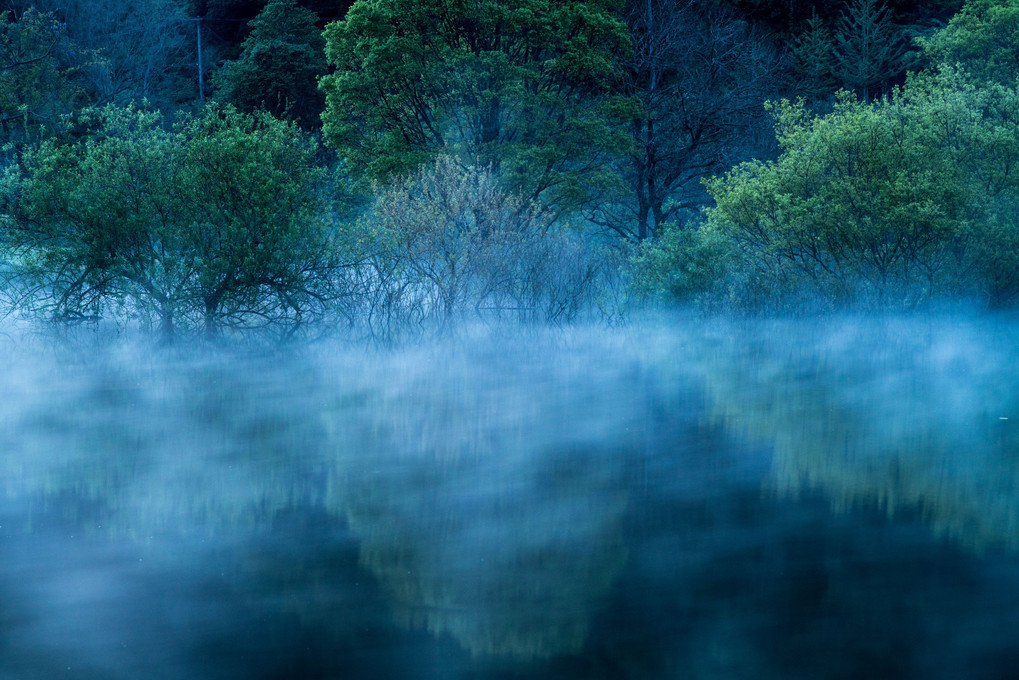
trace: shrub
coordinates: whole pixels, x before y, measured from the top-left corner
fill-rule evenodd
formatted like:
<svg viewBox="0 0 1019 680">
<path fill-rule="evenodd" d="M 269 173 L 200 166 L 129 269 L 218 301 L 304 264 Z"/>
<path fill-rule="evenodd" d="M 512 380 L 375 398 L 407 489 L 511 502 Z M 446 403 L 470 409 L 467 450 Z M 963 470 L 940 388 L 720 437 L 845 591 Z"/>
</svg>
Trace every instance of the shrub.
<svg viewBox="0 0 1019 680">
<path fill-rule="evenodd" d="M 503 190 L 490 168 L 464 167 L 448 157 L 441 158 L 397 184 L 376 189 L 373 211 L 361 224 L 368 248 L 366 264 L 358 274 L 366 307 L 364 316 L 373 334 L 389 338 L 409 329 L 446 328 L 454 319 L 510 319 L 531 322 L 563 323 L 576 319 L 593 299 L 600 271 L 594 250 L 571 228 L 556 223 L 537 203 Z"/>
</svg>

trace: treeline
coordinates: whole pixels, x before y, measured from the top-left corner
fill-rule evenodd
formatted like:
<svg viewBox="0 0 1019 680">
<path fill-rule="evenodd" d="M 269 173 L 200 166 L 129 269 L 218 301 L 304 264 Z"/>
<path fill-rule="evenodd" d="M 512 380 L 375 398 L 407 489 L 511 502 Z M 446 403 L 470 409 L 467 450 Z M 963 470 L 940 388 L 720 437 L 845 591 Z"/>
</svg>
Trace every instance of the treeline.
<svg viewBox="0 0 1019 680">
<path fill-rule="evenodd" d="M 770 104 L 781 153 L 775 159 L 747 161 L 705 183 L 714 200 L 696 230 L 674 229 L 643 249 L 639 266 L 643 284 L 657 291 L 722 308 L 753 309 L 914 308 L 932 301 L 961 299 L 992 307 L 1014 306 L 1019 299 L 1019 187 L 1016 170 L 1019 153 L 1019 54 L 1014 50 L 1019 32 L 1019 3 L 972 0 L 943 29 L 917 42 L 925 68 L 910 74 L 905 84 L 873 102 L 842 91 L 830 112 L 816 116 L 803 101 Z"/>
<path fill-rule="evenodd" d="M 381 341 L 435 331 L 465 317 L 565 323 L 589 314 L 614 317 L 639 298 L 681 299 L 724 310 L 855 306 L 911 307 L 953 295 L 1004 306 L 1019 297 L 1014 170 L 1018 2 L 802 3 L 737 0 L 479 0 L 239 1 L 113 0 L 57 2 L 9 3 L 0 32 L 4 306 L 19 315 L 73 322 L 102 320 L 149 329 L 168 339 L 185 332 L 213 335 L 259 329 L 285 336 L 339 326 Z"/>
</svg>

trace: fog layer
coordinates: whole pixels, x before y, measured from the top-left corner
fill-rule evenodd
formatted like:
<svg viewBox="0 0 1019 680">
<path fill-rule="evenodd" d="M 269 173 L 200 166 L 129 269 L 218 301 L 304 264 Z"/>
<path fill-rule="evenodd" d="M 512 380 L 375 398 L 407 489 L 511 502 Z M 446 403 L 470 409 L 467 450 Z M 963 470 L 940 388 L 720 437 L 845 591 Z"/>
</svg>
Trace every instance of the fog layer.
<svg viewBox="0 0 1019 680">
<path fill-rule="evenodd" d="M 940 677 L 978 667 L 992 674 L 1004 662 L 1019 606 L 1019 525 L 1019 346 L 1015 319 L 948 317 L 731 322 L 690 319 L 635 324 L 623 329 L 480 333 L 426 346 L 371 353 L 321 343 L 257 357 L 222 351 L 156 350 L 124 342 L 59 350 L 22 338 L 7 341 L 0 373 L 8 394 L 0 410 L 0 638 L 0 677 L 52 677 L 58 670 L 74 677 L 272 677 L 299 669 L 301 677 L 485 677 L 524 670 L 538 677 L 788 677 L 791 672 L 831 678 L 870 665 L 876 677 Z M 952 620 L 968 632 L 934 645 Z M 855 633 L 874 624 L 892 647 Z"/>
</svg>

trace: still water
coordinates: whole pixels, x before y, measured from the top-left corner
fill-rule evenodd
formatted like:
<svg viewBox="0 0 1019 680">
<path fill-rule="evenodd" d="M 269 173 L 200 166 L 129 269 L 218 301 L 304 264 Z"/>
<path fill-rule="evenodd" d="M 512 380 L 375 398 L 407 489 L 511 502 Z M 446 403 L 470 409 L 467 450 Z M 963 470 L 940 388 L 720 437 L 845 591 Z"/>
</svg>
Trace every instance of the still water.
<svg viewBox="0 0 1019 680">
<path fill-rule="evenodd" d="M 5 341 L 0 363 L 0 680 L 52 679 L 491 678 L 1019 678 L 1019 320 L 959 317 L 721 323 L 690 320 L 605 330 L 479 334 L 428 347 L 373 353 L 320 345 L 271 356 L 148 350 L 127 343 L 56 345 L 34 339 Z"/>
</svg>

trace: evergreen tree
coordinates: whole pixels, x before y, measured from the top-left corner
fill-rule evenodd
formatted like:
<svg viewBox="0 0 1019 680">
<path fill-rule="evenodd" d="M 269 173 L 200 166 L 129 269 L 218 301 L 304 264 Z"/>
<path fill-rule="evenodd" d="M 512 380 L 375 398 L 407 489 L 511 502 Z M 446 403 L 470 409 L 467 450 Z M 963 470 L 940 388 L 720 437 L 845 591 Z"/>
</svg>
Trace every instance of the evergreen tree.
<svg viewBox="0 0 1019 680">
<path fill-rule="evenodd" d="M 314 13 L 297 5 L 295 0 L 270 0 L 256 18 L 249 23 L 250 33 L 244 41 L 239 59 L 225 62 L 216 74 L 215 83 L 220 97 L 248 112 L 263 108 L 277 117 L 291 117 L 305 127 L 317 126 L 325 100 L 317 85 L 317 79 L 327 71 L 324 53 L 324 39 L 315 24 L 318 18 Z"/>
<path fill-rule="evenodd" d="M 880 0 L 853 0 L 840 17 L 835 35 L 836 49 L 835 73 L 844 85 L 858 92 L 866 102 L 880 93 L 882 89 L 893 77 L 902 73 L 911 62 L 910 45 L 904 30 L 893 22 L 887 6 Z"/>
<path fill-rule="evenodd" d="M 795 38 L 790 47 L 793 67 L 797 75 L 794 90 L 812 100 L 816 100 L 828 96 L 836 90 L 836 80 L 834 76 L 835 60 L 835 38 L 822 19 L 815 12 L 807 22 L 806 29 Z"/>
</svg>

